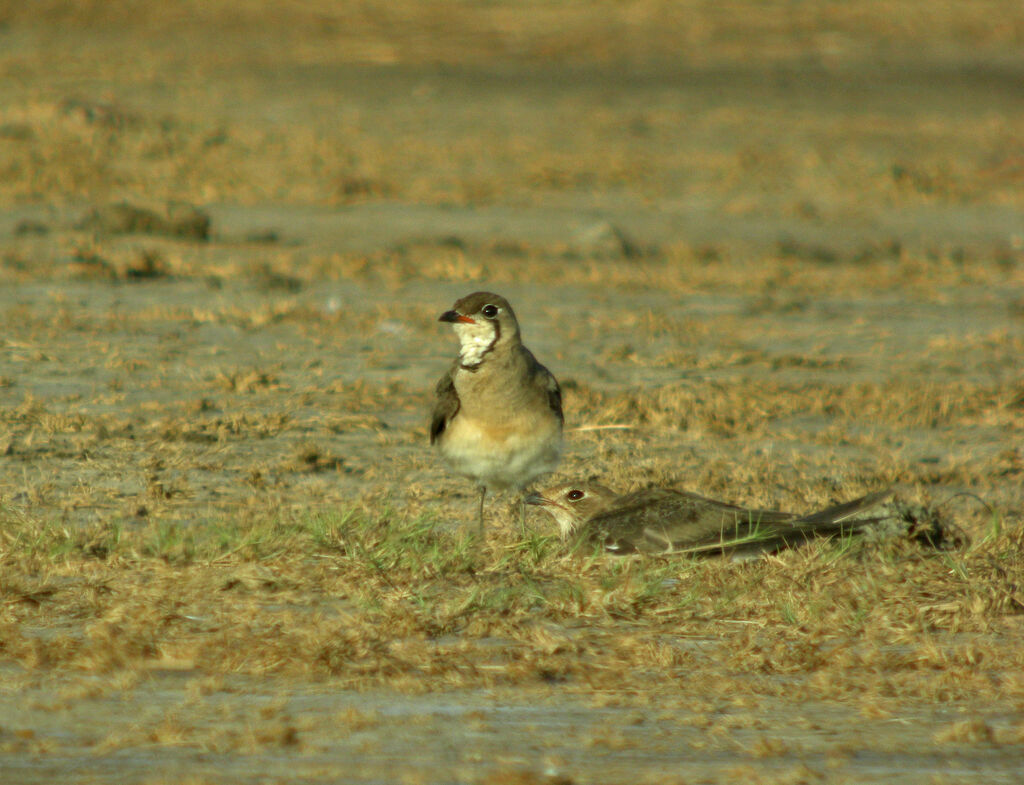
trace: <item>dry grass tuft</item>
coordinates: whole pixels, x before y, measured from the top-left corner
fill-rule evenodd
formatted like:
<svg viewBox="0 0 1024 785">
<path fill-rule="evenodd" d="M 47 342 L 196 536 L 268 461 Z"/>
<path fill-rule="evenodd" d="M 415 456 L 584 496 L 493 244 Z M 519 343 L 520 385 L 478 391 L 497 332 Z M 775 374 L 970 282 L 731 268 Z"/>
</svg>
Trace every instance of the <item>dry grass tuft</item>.
<svg viewBox="0 0 1024 785">
<path fill-rule="evenodd" d="M 27 667 L 104 673 L 157 668 L 194 668 L 211 675 L 280 673 L 329 676 L 354 686 L 388 685 L 405 692 L 473 686 L 561 682 L 611 690 L 668 680 L 684 691 L 700 673 L 699 690 L 735 691 L 738 678 L 758 692 L 777 689 L 767 676 L 802 674 L 804 688 L 821 697 L 873 696 L 948 700 L 1006 691 L 1005 675 L 1024 664 L 1018 648 L 998 633 L 1016 629 L 1024 603 L 1020 531 L 997 534 L 962 552 L 935 552 L 910 542 L 820 544 L 752 562 L 621 559 L 566 554 L 554 537 L 493 538 L 482 548 L 471 536 L 439 526 L 434 518 L 352 512 L 342 515 L 254 520 L 246 525 L 223 523 L 185 529 L 159 524 L 86 530 L 8 519 L 1 554 L 4 656 Z M 704 650 L 685 646 L 690 638 L 716 642 Z"/>
</svg>

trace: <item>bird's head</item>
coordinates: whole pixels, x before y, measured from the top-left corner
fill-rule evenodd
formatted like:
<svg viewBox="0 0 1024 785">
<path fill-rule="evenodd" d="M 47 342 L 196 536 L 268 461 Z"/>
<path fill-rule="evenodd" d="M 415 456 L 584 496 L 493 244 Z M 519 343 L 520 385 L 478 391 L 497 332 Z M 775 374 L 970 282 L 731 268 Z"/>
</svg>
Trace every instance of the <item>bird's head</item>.
<svg viewBox="0 0 1024 785">
<path fill-rule="evenodd" d="M 488 292 L 475 292 L 458 300 L 451 309 L 440 316 L 439 321 L 451 323 L 460 341 L 460 365 L 472 369 L 480 365 L 486 354 L 502 343 L 519 339 L 518 323 L 509 302 L 499 295 Z"/>
<path fill-rule="evenodd" d="M 617 497 L 617 493 L 602 485 L 591 482 L 578 482 L 555 486 L 526 497 L 526 503 L 540 507 L 551 515 L 557 522 L 563 539 L 567 538 L 575 532 L 580 525 L 609 506 Z"/>
</svg>

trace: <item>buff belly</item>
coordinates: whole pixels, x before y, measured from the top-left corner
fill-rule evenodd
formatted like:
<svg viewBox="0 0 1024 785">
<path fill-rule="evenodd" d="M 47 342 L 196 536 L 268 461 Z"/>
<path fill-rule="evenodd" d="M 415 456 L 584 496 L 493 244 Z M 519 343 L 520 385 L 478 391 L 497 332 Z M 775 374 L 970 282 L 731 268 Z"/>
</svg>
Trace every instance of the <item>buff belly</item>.
<svg viewBox="0 0 1024 785">
<path fill-rule="evenodd" d="M 554 471 L 558 464 L 562 446 L 561 429 L 556 421 L 543 421 L 530 428 L 524 428 L 522 423 L 511 423 L 504 427 L 486 426 L 479 422 L 465 417 L 458 417 L 453 422 L 440 443 L 441 453 L 453 471 L 493 488 L 523 488 L 539 476 Z"/>
</svg>

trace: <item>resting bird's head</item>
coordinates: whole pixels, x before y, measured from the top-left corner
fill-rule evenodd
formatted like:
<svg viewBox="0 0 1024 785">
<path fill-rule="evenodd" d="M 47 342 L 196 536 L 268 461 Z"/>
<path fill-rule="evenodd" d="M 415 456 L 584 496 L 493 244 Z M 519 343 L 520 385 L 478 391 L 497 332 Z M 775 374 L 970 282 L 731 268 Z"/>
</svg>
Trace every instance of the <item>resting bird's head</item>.
<svg viewBox="0 0 1024 785">
<path fill-rule="evenodd" d="M 575 532 L 581 524 L 608 507 L 618 497 L 615 492 L 600 484 L 589 482 L 577 482 L 555 486 L 526 497 L 526 503 L 540 507 L 551 515 L 557 522 L 563 539 L 567 538 Z"/>
</svg>

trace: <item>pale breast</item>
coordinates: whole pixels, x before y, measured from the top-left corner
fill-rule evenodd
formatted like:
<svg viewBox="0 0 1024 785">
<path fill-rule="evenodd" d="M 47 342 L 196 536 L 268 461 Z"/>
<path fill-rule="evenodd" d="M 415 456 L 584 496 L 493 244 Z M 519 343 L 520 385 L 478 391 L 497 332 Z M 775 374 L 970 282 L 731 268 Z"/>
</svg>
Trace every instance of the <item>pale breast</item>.
<svg viewBox="0 0 1024 785">
<path fill-rule="evenodd" d="M 562 443 L 560 424 L 548 417 L 536 417 L 524 422 L 522 418 L 507 422 L 499 423 L 471 417 L 461 412 L 453 421 L 440 445 L 442 455 L 455 472 L 475 479 L 488 486 L 522 488 L 536 478 L 557 468 L 561 453 Z"/>
</svg>

